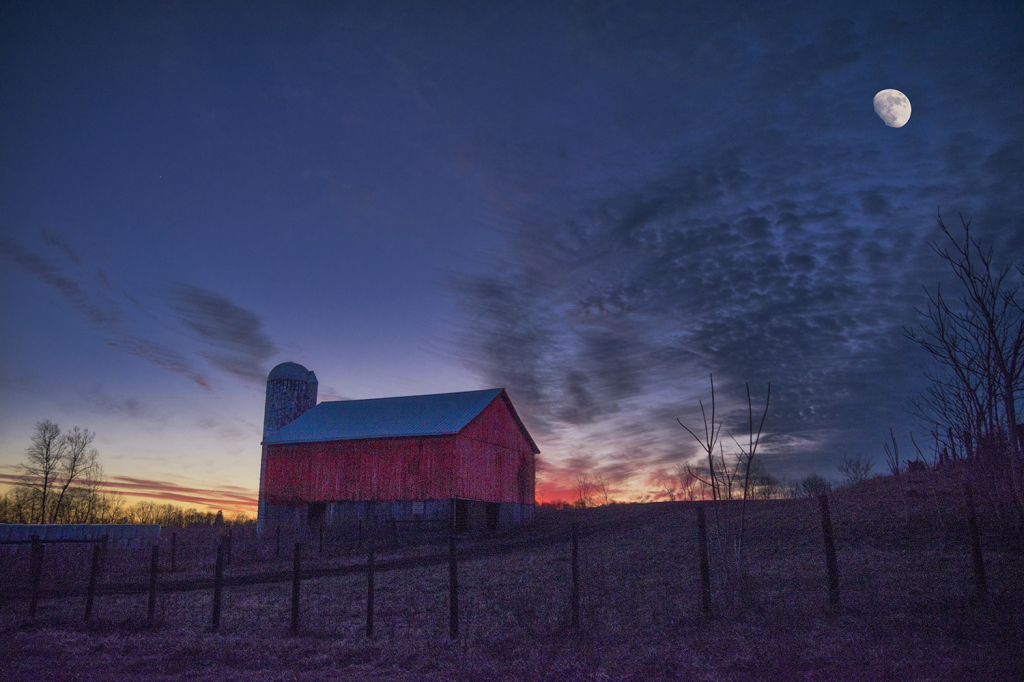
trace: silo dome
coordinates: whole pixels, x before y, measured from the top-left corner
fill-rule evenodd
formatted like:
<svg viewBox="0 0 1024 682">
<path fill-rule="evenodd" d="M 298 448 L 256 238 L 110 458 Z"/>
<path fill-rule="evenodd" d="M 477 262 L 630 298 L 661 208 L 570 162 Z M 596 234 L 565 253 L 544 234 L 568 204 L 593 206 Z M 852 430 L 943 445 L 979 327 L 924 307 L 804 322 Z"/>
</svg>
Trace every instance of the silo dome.
<svg viewBox="0 0 1024 682">
<path fill-rule="evenodd" d="M 303 366 L 297 363 L 291 362 L 285 362 L 278 365 L 272 369 L 268 377 L 268 381 L 283 380 L 289 380 L 311 382 L 315 382 L 316 380 L 314 373 L 308 370 Z"/>
</svg>

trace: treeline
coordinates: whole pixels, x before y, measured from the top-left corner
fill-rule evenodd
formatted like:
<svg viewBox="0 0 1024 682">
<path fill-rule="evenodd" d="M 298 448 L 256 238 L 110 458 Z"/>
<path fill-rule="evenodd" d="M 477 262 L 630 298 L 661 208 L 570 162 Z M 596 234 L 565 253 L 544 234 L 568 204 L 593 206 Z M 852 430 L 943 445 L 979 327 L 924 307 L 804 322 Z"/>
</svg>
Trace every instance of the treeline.
<svg viewBox="0 0 1024 682">
<path fill-rule="evenodd" d="M 800 480 L 791 480 L 777 477 L 763 470 L 759 463 L 755 463 L 747 489 L 747 499 L 760 500 L 808 498 L 830 493 L 833 487 L 833 482 L 818 474 L 811 474 Z M 690 468 L 680 465 L 674 474 L 661 476 L 655 482 L 655 489 L 631 501 L 641 503 L 665 501 L 696 501 L 713 499 L 712 489 L 706 478 L 700 478 L 699 473 L 706 470 Z M 573 492 L 576 499 L 572 501 L 559 500 L 539 503 L 538 507 L 558 509 L 601 507 L 623 503 L 614 498 L 614 493 L 608 481 L 601 474 L 578 473 L 574 481 Z M 729 480 L 723 476 L 719 492 L 719 500 L 743 500 L 742 486 L 736 485 L 736 478 Z M 848 483 L 854 483 L 867 477 L 854 481 L 850 476 L 846 476 Z"/>
<path fill-rule="evenodd" d="M 119 493 L 98 493 L 91 501 L 87 496 L 73 495 L 62 504 L 60 513 L 47 519 L 47 523 L 88 524 L 156 524 L 167 527 L 234 525 L 255 524 L 255 518 L 240 511 L 227 516 L 221 511 L 200 511 L 194 508 L 184 508 L 170 503 L 162 504 L 144 500 L 128 505 Z M 37 523 L 39 519 L 38 498 L 24 488 L 16 487 L 0 497 L 0 523 Z"/>
<path fill-rule="evenodd" d="M 125 520 L 120 523 L 147 524 L 158 524 L 164 527 L 237 525 L 255 524 L 255 518 L 242 512 L 238 512 L 226 517 L 222 511 L 212 512 L 208 511 L 203 512 L 193 508 L 186 509 L 169 503 L 165 504 L 158 504 L 148 501 L 141 501 L 125 509 Z"/>
<path fill-rule="evenodd" d="M 37 489 L 24 485 L 16 485 L 0 498 L 0 523 L 44 523 L 67 524 L 110 523 L 132 523 L 124 520 L 129 509 L 120 494 L 103 491 L 103 484 L 90 482 L 85 485 L 69 487 L 60 502 L 48 510 L 42 506 L 43 500 Z"/>
</svg>

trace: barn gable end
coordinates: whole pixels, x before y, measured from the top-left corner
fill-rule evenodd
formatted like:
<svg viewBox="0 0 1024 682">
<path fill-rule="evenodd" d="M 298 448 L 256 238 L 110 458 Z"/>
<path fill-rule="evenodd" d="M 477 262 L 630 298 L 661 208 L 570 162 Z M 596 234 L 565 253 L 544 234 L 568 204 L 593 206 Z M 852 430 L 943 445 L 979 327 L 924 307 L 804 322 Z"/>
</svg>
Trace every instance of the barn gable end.
<svg viewBox="0 0 1024 682">
<path fill-rule="evenodd" d="M 456 497 L 475 500 L 534 504 L 534 457 L 536 446 L 518 418 L 506 394 L 503 390 L 494 400 L 461 431 L 456 438 L 453 464 L 455 473 Z"/>
</svg>

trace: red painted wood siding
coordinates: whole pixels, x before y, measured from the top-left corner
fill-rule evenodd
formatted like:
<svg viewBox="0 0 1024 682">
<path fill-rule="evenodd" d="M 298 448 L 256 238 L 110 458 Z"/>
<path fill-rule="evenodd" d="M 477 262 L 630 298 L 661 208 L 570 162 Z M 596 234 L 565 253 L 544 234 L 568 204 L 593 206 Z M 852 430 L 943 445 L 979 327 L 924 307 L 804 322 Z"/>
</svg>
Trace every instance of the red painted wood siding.
<svg viewBox="0 0 1024 682">
<path fill-rule="evenodd" d="M 446 499 L 455 496 L 452 489 L 451 464 L 455 436 L 435 437 L 391 438 L 276 445 L 268 445 L 266 480 L 266 501 L 275 504 L 303 505 L 313 502 L 356 501 L 375 500 L 380 501 Z"/>
<path fill-rule="evenodd" d="M 519 427 L 508 403 L 502 393 L 456 436 L 392 438 L 268 445 L 265 479 L 266 501 L 273 504 L 305 505 L 313 502 L 422 500 L 459 498 L 498 502 L 534 503 L 535 460 L 532 446 Z"/>
<path fill-rule="evenodd" d="M 456 496 L 466 499 L 534 504 L 535 463 L 531 445 L 521 431 L 502 393 L 457 435 L 454 460 Z"/>
</svg>

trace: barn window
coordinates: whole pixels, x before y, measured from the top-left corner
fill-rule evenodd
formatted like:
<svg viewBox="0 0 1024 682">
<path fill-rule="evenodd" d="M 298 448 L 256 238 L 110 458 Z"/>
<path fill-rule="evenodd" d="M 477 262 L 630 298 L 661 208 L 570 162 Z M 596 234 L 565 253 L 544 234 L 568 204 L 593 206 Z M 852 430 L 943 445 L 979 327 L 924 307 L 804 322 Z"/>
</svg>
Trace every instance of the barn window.
<svg viewBox="0 0 1024 682">
<path fill-rule="evenodd" d="M 425 503 L 422 501 L 414 501 L 412 504 L 412 514 L 415 516 L 423 516 L 425 512 Z"/>
</svg>

